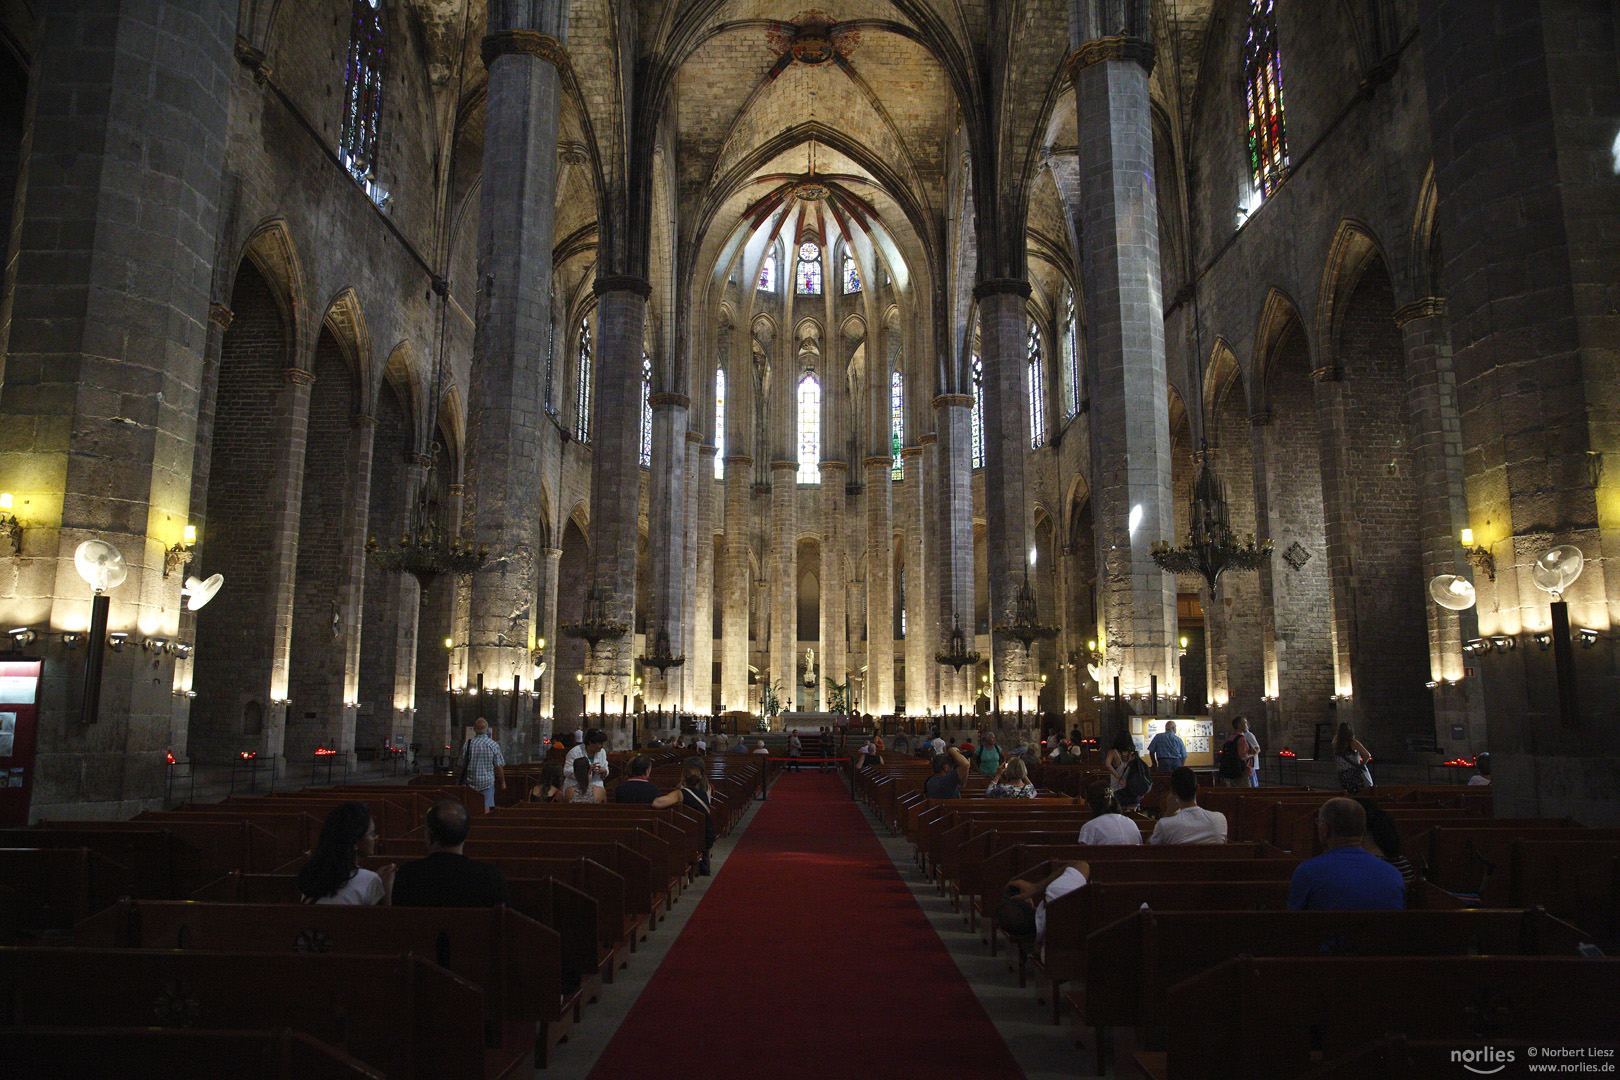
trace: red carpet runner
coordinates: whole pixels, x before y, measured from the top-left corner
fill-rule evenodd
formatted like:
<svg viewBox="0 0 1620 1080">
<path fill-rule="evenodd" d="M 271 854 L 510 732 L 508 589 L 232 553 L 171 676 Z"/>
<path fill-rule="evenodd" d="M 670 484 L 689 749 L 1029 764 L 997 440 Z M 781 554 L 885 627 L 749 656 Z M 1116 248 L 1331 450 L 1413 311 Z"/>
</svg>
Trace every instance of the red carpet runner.
<svg viewBox="0 0 1620 1080">
<path fill-rule="evenodd" d="M 843 785 L 829 774 L 798 773 L 782 775 L 591 1074 L 592 1080 L 621 1080 L 626 1077 L 840 1080 L 873 1077 L 925 1080 L 1020 1077 L 1022 1072 Z"/>
</svg>

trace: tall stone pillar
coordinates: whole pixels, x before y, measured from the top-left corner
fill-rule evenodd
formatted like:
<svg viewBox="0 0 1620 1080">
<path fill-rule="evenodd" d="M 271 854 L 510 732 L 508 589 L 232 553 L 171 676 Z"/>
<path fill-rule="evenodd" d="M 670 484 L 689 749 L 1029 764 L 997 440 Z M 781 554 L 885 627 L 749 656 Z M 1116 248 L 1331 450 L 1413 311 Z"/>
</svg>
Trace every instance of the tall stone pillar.
<svg viewBox="0 0 1620 1080">
<path fill-rule="evenodd" d="M 828 704 L 826 693 L 827 683 L 842 684 L 847 681 L 848 658 L 845 560 L 846 540 L 845 530 L 847 467 L 845 461 L 828 461 L 820 462 L 821 549 L 820 642 L 818 697 L 824 710 Z"/>
<path fill-rule="evenodd" d="M 598 276 L 595 287 L 598 302 L 598 338 L 596 383 L 593 395 L 591 496 L 595 585 L 603 591 L 605 617 L 632 627 L 621 638 L 602 641 L 593 652 L 585 682 L 588 702 L 605 703 L 608 714 L 622 713 L 626 699 L 634 696 L 633 665 L 640 480 L 639 451 L 640 413 L 639 389 L 649 283 L 635 278 Z"/>
<path fill-rule="evenodd" d="M 932 621 L 927 615 L 927 582 L 930 576 L 924 550 L 925 521 L 922 494 L 924 487 L 923 450 L 921 446 L 903 447 L 904 476 L 899 490 L 903 508 L 899 516 L 904 529 L 906 584 L 904 603 L 906 624 L 904 642 L 905 704 L 907 715 L 922 716 L 930 706 L 930 675 L 935 662 L 929 652 L 928 627 Z"/>
<path fill-rule="evenodd" d="M 724 513 L 724 539 L 725 561 L 722 597 L 722 708 L 729 713 L 749 710 L 748 688 L 750 640 L 749 611 L 752 581 L 749 559 L 749 511 L 753 457 L 733 454 L 724 459 L 726 498 Z M 728 444 L 731 435 L 728 422 Z"/>
<path fill-rule="evenodd" d="M 861 695 L 860 711 L 877 716 L 892 713 L 894 701 L 893 627 L 893 536 L 892 457 L 886 454 L 864 458 L 867 552 L 866 585 L 867 671 Z"/>
<path fill-rule="evenodd" d="M 1079 278 L 1085 283 L 1089 357 L 1093 360 L 1090 418 L 1093 515 L 1096 523 L 1099 591 L 1106 641 L 1105 679 L 1117 673 L 1124 691 L 1147 691 L 1151 676 L 1158 675 L 1161 693 L 1177 688 L 1175 581 L 1151 560 L 1151 544 L 1170 537 L 1174 523 L 1171 500 L 1170 443 L 1153 149 L 1148 82 L 1154 55 L 1143 18 L 1136 37 L 1097 38 L 1083 42 L 1070 59 L 1080 130 L 1096 134 L 1081 141 L 1079 153 L 1081 260 Z M 1092 30 L 1106 34 L 1116 27 L 1093 22 Z"/>
<path fill-rule="evenodd" d="M 1425 581 L 1443 573 L 1473 577 L 1460 545 L 1461 530 L 1469 524 L 1455 373 L 1444 298 L 1428 296 L 1398 308 L 1394 317 L 1402 335 L 1408 388 L 1407 406 L 1414 470 L 1418 481 Z M 1437 743 L 1449 752 L 1471 755 L 1488 748 L 1478 684 L 1464 682 L 1463 642 L 1478 636 L 1478 614 L 1473 608 L 1458 613 L 1426 602 Z"/>
<path fill-rule="evenodd" d="M 540 594 L 540 621 L 536 628 L 537 641 L 544 640 L 546 669 L 538 680 L 539 714 L 555 731 L 556 677 L 556 662 L 559 627 L 558 607 L 560 563 L 563 551 L 560 547 L 548 547 L 543 550 L 544 564 Z"/>
<path fill-rule="evenodd" d="M 681 394 L 662 392 L 649 395 L 652 418 L 651 481 L 649 492 L 649 556 L 651 563 L 652 617 L 648 625 L 647 646 L 650 651 L 660 630 L 668 634 L 671 654 L 690 658 L 688 646 L 690 593 L 686 585 L 686 550 L 688 542 L 688 413 L 691 399 Z M 668 669 L 661 677 L 653 668 L 644 671 L 646 708 L 671 713 L 683 707 L 684 665 Z"/>
<path fill-rule="evenodd" d="M 971 440 L 972 396 L 960 394 L 945 394 L 934 398 L 935 426 L 938 438 L 940 467 L 937 475 L 939 544 L 936 563 L 940 586 L 939 607 L 936 615 L 942 647 L 948 647 L 953 629 L 959 622 L 967 648 L 973 650 L 976 639 L 976 617 Z M 973 711 L 975 667 L 954 668 L 940 667 L 940 709 L 953 716 Z"/>
<path fill-rule="evenodd" d="M 339 580 L 339 594 L 335 599 L 338 616 L 338 636 L 344 660 L 338 729 L 334 734 L 333 748 L 352 753 L 357 743 L 360 655 L 362 644 L 362 621 L 373 450 L 376 424 L 374 415 L 361 413 L 350 418 L 355 429 L 352 467 L 355 471 L 345 493 L 346 501 L 342 523 L 341 559 L 343 568 Z M 365 734 L 371 746 L 378 746 L 384 733 L 391 733 L 393 707 L 389 702 L 384 716 L 374 717 Z"/>
<path fill-rule="evenodd" d="M 713 613 L 715 592 L 714 539 L 714 511 L 716 483 L 711 466 L 718 448 L 701 441 L 696 446 L 695 479 L 695 524 L 692 531 L 695 559 L 689 556 L 689 563 L 695 564 L 694 600 L 691 620 L 694 630 L 691 647 L 688 653 L 689 681 L 688 708 L 696 714 L 707 715 L 713 711 L 713 688 L 714 636 Z"/>
<path fill-rule="evenodd" d="M 1497 815 L 1570 815 L 1593 826 L 1620 824 L 1613 779 L 1620 771 L 1620 728 L 1612 722 L 1620 681 L 1613 628 L 1620 615 L 1620 578 L 1603 559 L 1620 548 L 1620 369 L 1620 329 L 1612 313 L 1620 256 L 1611 238 L 1614 219 L 1612 139 L 1620 123 L 1620 73 L 1615 64 L 1617 17 L 1611 5 L 1565 0 L 1439 0 L 1419 6 L 1443 266 L 1438 271 L 1449 308 L 1470 529 L 1494 562 L 1473 572 L 1481 636 L 1517 638 L 1518 646 L 1476 658 L 1494 767 L 1492 788 Z M 1553 544 L 1576 544 L 1586 556 L 1585 572 L 1564 594 L 1571 626 L 1604 634 L 1573 653 L 1573 701 L 1554 670 L 1555 652 L 1534 647 L 1531 636 L 1552 630 L 1550 598 L 1530 580 L 1533 561 Z M 1506 222 L 1503 228 L 1479 228 L 1479 222 Z"/>
<path fill-rule="evenodd" d="M 941 671 L 935 658 L 942 645 L 938 615 L 940 608 L 941 585 L 936 550 L 940 541 L 937 526 L 940 517 L 939 494 L 940 453 L 936 431 L 927 431 L 920 438 L 922 452 L 921 463 L 923 481 L 920 494 L 921 540 L 917 576 L 923 591 L 922 607 L 913 624 L 922 629 L 925 637 L 921 647 L 921 665 L 927 693 L 924 708 L 932 714 L 940 709 Z M 931 419 L 931 411 L 925 397 L 921 407 Z"/>
<path fill-rule="evenodd" d="M 488 72 L 477 271 L 481 282 L 469 396 L 467 473 L 472 490 L 468 511 L 476 543 L 489 545 L 489 561 L 470 578 L 467 658 L 470 680 L 482 675 L 486 686 L 510 687 L 514 676 L 530 679 L 540 520 L 541 434 L 544 423 L 544 370 L 549 336 L 554 210 L 558 163 L 559 69 L 569 62 L 557 38 L 563 16 L 549 3 L 491 5 L 491 26 L 481 51 Z M 499 25 L 502 12 L 513 21 Z"/>
<path fill-rule="evenodd" d="M 0 608 L 10 627 L 83 632 L 90 622 L 91 591 L 74 570 L 75 548 L 92 537 L 113 543 L 130 566 L 126 582 L 110 591 L 109 630 L 144 639 L 176 639 L 182 572 L 164 576 L 166 548 L 181 541 L 189 510 L 227 123 L 235 7 L 221 0 L 189 0 L 163 5 L 108 0 L 97 4 L 38 4 L 12 239 L 3 307 L 6 350 L 0 408 L 7 437 L 0 451 L 0 486 L 15 496 L 15 515 L 25 528 L 21 551 L 0 580 Z M 30 820 L 58 815 L 123 817 L 163 799 L 173 707 L 173 657 L 132 647 L 107 655 L 97 717 L 81 724 L 79 689 L 85 657 L 42 639 L 33 651 L 44 657 Z"/>
<path fill-rule="evenodd" d="M 979 304 L 981 357 L 984 367 L 986 542 L 991 625 L 1010 623 L 1015 618 L 1016 596 L 1025 581 L 1031 541 L 1026 472 L 1029 428 L 1026 355 L 1028 282 L 1021 280 L 988 280 L 975 285 L 974 295 Z M 1030 656 L 1018 641 L 992 633 L 995 706 L 1004 712 L 1014 711 L 1021 697 L 1027 710 L 1038 698 L 1038 682 Z"/>
<path fill-rule="evenodd" d="M 1313 396 L 1319 428 L 1325 533 L 1329 566 L 1332 642 L 1335 694 L 1341 701 L 1337 711 L 1341 719 L 1355 722 L 1353 659 L 1358 655 L 1354 574 L 1357 525 L 1352 498 L 1344 384 L 1338 373 L 1329 367 L 1312 371 Z"/>
<path fill-rule="evenodd" d="M 796 505 L 797 497 L 796 462 L 779 460 L 771 462 L 770 542 L 771 564 L 767 573 L 770 593 L 769 680 L 779 686 L 784 710 L 794 709 L 797 695 L 797 536 Z"/>
</svg>

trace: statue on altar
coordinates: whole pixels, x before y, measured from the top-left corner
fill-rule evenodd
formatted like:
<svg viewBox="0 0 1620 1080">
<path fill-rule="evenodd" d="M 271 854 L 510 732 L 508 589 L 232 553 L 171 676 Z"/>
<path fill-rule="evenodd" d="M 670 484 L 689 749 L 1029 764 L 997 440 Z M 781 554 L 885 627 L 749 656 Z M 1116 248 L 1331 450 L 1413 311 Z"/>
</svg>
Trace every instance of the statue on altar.
<svg viewBox="0 0 1620 1080">
<path fill-rule="evenodd" d="M 812 689 L 816 686 L 815 663 L 815 657 L 813 648 L 807 648 L 804 661 L 803 685 Z"/>
</svg>

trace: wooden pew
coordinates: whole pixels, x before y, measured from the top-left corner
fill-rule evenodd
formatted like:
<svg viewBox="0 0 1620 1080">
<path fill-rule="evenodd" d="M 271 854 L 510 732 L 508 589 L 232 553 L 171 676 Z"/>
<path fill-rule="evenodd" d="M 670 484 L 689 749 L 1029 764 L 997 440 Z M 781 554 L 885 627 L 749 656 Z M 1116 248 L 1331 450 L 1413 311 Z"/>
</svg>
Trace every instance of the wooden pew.
<svg viewBox="0 0 1620 1080">
<path fill-rule="evenodd" d="M 244 822 L 275 837 L 274 844 L 267 851 L 258 846 L 252 849 L 249 865 L 237 867 L 245 872 L 267 872 L 313 849 L 317 842 L 323 819 L 311 813 L 252 810 L 235 812 L 197 809 L 193 810 L 146 811 L 131 820 L 147 827 L 163 827 L 190 822 Z"/>
<path fill-rule="evenodd" d="M 20 848 L 87 848 L 109 860 L 128 868 L 134 876 L 130 886 L 131 895 L 144 899 L 184 899 L 195 889 L 221 876 L 231 868 L 219 864 L 205 852 L 165 828 L 123 828 L 124 823 L 93 822 L 72 827 L 26 828 L 5 831 L 3 843 Z"/>
<path fill-rule="evenodd" d="M 1592 1004 L 1620 998 L 1620 961 L 1556 957 L 1240 958 L 1221 964 L 1170 989 L 1168 1011 L 1178 1019 L 1169 1029 L 1166 1054 L 1135 1054 L 1136 1072 L 1156 1080 L 1230 1080 L 1259 1077 L 1283 1080 L 1301 1075 L 1322 1059 L 1335 1057 L 1365 1044 L 1370 1033 L 1396 1032 L 1412 1039 L 1451 1040 L 1489 1025 L 1473 1045 L 1518 1038 L 1546 1045 L 1598 1043 L 1612 1038 L 1605 1013 Z M 1264 1018 L 1252 1034 L 1234 1019 Z"/>
<path fill-rule="evenodd" d="M 105 1080 L 113 1073 L 121 1080 L 216 1080 L 228 1076 L 235 1080 L 387 1080 L 378 1070 L 310 1036 L 284 1028 L 274 1031 L 193 1030 L 170 1028 L 92 1028 L 30 1027 L 7 1030 L 4 1036 L 6 1066 L 11 1075 L 36 1080 Z"/>
<path fill-rule="evenodd" d="M 535 857 L 545 858 L 582 856 L 594 859 L 613 870 L 625 879 L 627 914 L 643 918 L 649 930 L 655 928 L 669 901 L 668 847 L 645 832 L 634 835 L 606 830 L 575 831 L 556 829 L 546 840 L 498 841 L 469 841 L 463 850 L 469 857 L 493 862 L 511 876 L 533 876 L 511 861 Z"/>
<path fill-rule="evenodd" d="M 1171 986 L 1240 954 L 1259 956 L 1311 956 L 1334 955 L 1387 956 L 1574 955 L 1583 934 L 1538 910 L 1472 910 L 1447 912 L 1411 911 L 1322 912 L 1318 911 L 1137 911 L 1092 932 L 1087 938 L 1084 987 L 1068 991 L 1077 1027 L 1094 1027 L 1097 1071 L 1102 1072 L 1106 1029 L 1117 1027 L 1157 1027 L 1177 1020 L 1167 1009 Z"/>
<path fill-rule="evenodd" d="M 439 966 L 482 988 L 485 1042 L 493 1049 L 502 1045 L 510 1032 L 539 1024 L 532 1052 L 542 1067 L 571 1026 L 580 990 L 564 998 L 561 987 L 561 943 L 558 933 L 509 908 L 426 908 L 313 905 L 172 903 L 130 901 L 96 915 L 78 927 L 78 946 L 108 949 L 175 949 L 247 953 L 308 952 L 394 957 L 404 952 L 431 959 Z"/>
<path fill-rule="evenodd" d="M 52 931 L 64 931 L 134 892 L 135 875 L 131 869 L 87 848 L 0 848 L 0 882 L 13 896 L 12 922 L 0 944 L 23 944 L 16 938 L 20 933 L 33 937 Z"/>
<path fill-rule="evenodd" d="M 162 821 L 141 820 L 88 822 L 57 820 L 41 820 L 37 828 L 74 831 L 89 829 L 102 832 L 144 832 L 160 829 L 171 833 L 206 854 L 220 872 L 235 869 L 265 871 L 281 864 L 305 851 L 245 817 L 221 819 L 212 816 L 175 814 Z"/>
<path fill-rule="evenodd" d="M 1535 819 L 1496 820 L 1460 827 L 1439 827 L 1428 830 L 1408 850 L 1407 857 L 1426 866 L 1428 880 L 1453 893 L 1474 894 L 1484 888 L 1484 894 L 1506 900 L 1506 894 L 1492 892 L 1496 878 L 1510 879 L 1512 845 L 1521 838 L 1542 841 L 1603 841 L 1620 839 L 1620 829 L 1570 826 L 1559 821 Z"/>
<path fill-rule="evenodd" d="M 491 1052 L 485 1049 L 483 991 L 477 986 L 424 960 L 409 956 L 363 956 L 335 953 L 224 953 L 182 950 L 47 948 L 0 948 L 0 1024 L 7 1028 L 43 1026 L 99 1028 L 157 1025 L 222 1030 L 290 1027 L 343 1050 L 395 1080 L 504 1080 L 532 1070 L 531 1043 Z"/>
<path fill-rule="evenodd" d="M 1591 873 L 1593 866 L 1604 867 L 1620 857 L 1620 839 L 1542 840 L 1533 836 L 1514 841 L 1510 850 L 1510 872 L 1506 883 L 1494 874 L 1481 901 L 1489 905 L 1505 892 L 1511 907 L 1543 905 L 1550 913 L 1596 933 L 1607 933 L 1617 900 L 1610 875 Z"/>
</svg>

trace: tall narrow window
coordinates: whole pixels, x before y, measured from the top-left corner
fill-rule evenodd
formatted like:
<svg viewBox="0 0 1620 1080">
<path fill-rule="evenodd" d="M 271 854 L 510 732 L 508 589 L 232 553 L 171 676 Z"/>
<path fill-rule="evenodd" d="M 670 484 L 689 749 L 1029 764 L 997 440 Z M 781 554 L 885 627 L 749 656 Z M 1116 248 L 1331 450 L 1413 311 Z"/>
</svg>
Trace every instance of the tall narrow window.
<svg viewBox="0 0 1620 1080">
<path fill-rule="evenodd" d="M 639 459 L 642 467 L 651 467 L 652 431 L 652 411 L 650 403 L 650 393 L 652 369 L 649 355 L 644 350 L 642 360 L 642 373 L 640 393 L 641 409 L 640 413 L 641 421 L 639 448 Z"/>
<path fill-rule="evenodd" d="M 776 292 L 776 260 L 774 254 L 768 254 L 763 262 L 757 285 L 758 291 L 771 292 Z"/>
<path fill-rule="evenodd" d="M 374 200 L 383 203 L 387 193 L 376 187 L 377 171 L 378 128 L 382 110 L 385 52 L 385 37 L 382 21 L 381 0 L 351 0 L 351 28 L 347 60 L 344 110 L 339 152 L 341 159 L 351 175 L 365 187 Z"/>
<path fill-rule="evenodd" d="M 798 483 L 813 484 L 819 483 L 819 459 L 820 455 L 821 393 L 818 379 L 813 372 L 805 372 L 798 385 L 798 466 L 797 479 Z"/>
<path fill-rule="evenodd" d="M 903 567 L 897 575 L 898 627 L 897 637 L 905 638 L 907 627 L 906 594 L 906 575 Z"/>
<path fill-rule="evenodd" d="M 719 367 L 716 371 L 715 390 L 716 399 L 715 416 L 715 435 L 714 476 L 717 480 L 724 479 L 726 386 L 725 370 Z"/>
<path fill-rule="evenodd" d="M 1065 375 L 1065 418 L 1071 418 L 1080 412 L 1081 386 L 1078 359 L 1078 329 L 1073 289 L 1067 289 L 1065 293 L 1065 314 L 1063 326 L 1063 355 Z"/>
<path fill-rule="evenodd" d="M 980 356 L 976 353 L 972 355 L 970 368 L 974 400 L 971 412 L 971 456 L 972 468 L 982 468 L 985 464 L 984 441 L 984 413 L 983 404 L 984 382 L 984 369 Z"/>
<path fill-rule="evenodd" d="M 1264 197 L 1269 197 L 1286 176 L 1289 163 L 1286 142 L 1285 119 L 1282 95 L 1280 57 L 1275 15 L 1275 0 L 1250 0 L 1245 51 L 1249 162 L 1253 187 Z"/>
<path fill-rule="evenodd" d="M 903 479 L 904 472 L 902 450 L 904 435 L 904 397 L 903 376 L 897 371 L 891 374 L 891 433 L 892 479 Z"/>
<path fill-rule="evenodd" d="M 844 294 L 860 293 L 862 287 L 859 271 L 855 262 L 849 255 L 844 254 L 842 266 L 843 290 Z"/>
<path fill-rule="evenodd" d="M 590 442 L 590 413 L 592 397 L 592 346 L 589 316 L 581 319 L 579 334 L 579 358 L 576 393 L 576 423 L 575 434 L 578 441 L 585 443 Z"/>
<path fill-rule="evenodd" d="M 554 393 L 555 338 L 556 321 L 554 307 L 555 287 L 553 282 L 550 304 L 548 302 L 548 346 L 545 372 L 544 407 L 547 413 L 554 416 L 556 412 Z"/>
<path fill-rule="evenodd" d="M 796 289 L 800 295 L 819 295 L 822 291 L 822 262 L 820 247 L 814 242 L 806 241 L 799 247 L 797 270 L 795 275 Z"/>
<path fill-rule="evenodd" d="M 1038 329 L 1031 324 L 1026 345 L 1026 352 L 1028 365 L 1031 444 L 1035 449 L 1045 444 L 1047 434 L 1044 402 L 1046 381 L 1043 357 Z"/>
</svg>

